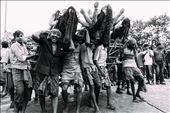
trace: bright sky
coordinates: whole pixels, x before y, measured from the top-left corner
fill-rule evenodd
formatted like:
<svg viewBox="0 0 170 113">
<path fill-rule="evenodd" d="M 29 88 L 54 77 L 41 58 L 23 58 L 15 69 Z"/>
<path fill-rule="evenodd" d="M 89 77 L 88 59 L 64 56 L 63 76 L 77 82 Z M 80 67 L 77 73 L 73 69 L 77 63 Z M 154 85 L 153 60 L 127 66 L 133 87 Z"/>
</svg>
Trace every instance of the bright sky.
<svg viewBox="0 0 170 113">
<path fill-rule="evenodd" d="M 24 32 L 25 36 L 28 36 L 35 32 L 40 30 L 44 30 L 49 28 L 49 20 L 52 14 L 53 13 L 58 9 L 62 10 L 62 9 L 70 7 L 68 6 L 73 6 L 78 10 L 76 11 L 80 11 L 80 7 L 86 10 L 91 9 L 93 10 L 93 5 L 96 1 L 7 1 L 7 27 L 7 31 L 12 32 L 16 30 L 21 30 Z M 115 15 L 116 14 L 120 11 L 121 7 L 125 9 L 125 11 L 124 15 L 132 20 L 137 20 L 135 19 L 142 20 L 148 20 L 153 17 L 156 16 L 166 13 L 170 16 L 170 9 L 169 11 L 170 5 L 170 1 L 98 1 L 99 3 L 99 8 L 107 4 L 111 5 Z M 1 1 L 1 37 L 2 37 L 4 33 L 5 13 L 5 1 Z"/>
</svg>

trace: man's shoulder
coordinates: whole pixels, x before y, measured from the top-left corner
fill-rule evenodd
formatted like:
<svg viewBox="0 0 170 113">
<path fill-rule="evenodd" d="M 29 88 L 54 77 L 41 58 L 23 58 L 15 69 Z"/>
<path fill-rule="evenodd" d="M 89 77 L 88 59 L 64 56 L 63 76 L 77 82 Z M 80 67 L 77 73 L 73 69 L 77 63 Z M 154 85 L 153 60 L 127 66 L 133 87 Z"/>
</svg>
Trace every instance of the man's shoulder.
<svg viewBox="0 0 170 113">
<path fill-rule="evenodd" d="M 15 49 L 18 45 L 18 43 L 16 42 L 12 44 L 10 48 L 10 50 L 11 50 Z"/>
</svg>

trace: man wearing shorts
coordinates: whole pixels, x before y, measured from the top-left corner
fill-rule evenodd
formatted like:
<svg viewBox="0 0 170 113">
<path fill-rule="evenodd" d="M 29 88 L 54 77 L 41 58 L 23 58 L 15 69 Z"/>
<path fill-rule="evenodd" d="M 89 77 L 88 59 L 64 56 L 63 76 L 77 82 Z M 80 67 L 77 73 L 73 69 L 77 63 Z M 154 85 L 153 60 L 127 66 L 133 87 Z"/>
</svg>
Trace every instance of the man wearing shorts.
<svg viewBox="0 0 170 113">
<path fill-rule="evenodd" d="M 140 70 L 137 66 L 138 66 L 137 61 L 136 53 L 135 49 L 136 45 L 136 40 L 132 38 L 131 40 L 130 38 L 127 44 L 127 48 L 126 46 L 123 50 L 123 70 L 127 80 L 130 80 L 131 84 L 132 91 L 133 95 L 133 102 L 139 102 L 136 97 L 137 97 L 141 100 L 142 100 L 144 99 L 140 96 L 140 92 L 145 85 L 144 82 L 144 78 Z M 135 85 L 135 80 L 139 81 L 138 82 L 138 88 L 136 94 L 135 91 L 134 83 Z"/>
<path fill-rule="evenodd" d="M 65 51 L 64 50 L 63 58 L 64 56 L 63 61 L 63 69 L 61 74 L 62 90 L 62 95 L 65 105 L 65 107 L 63 111 L 65 111 L 62 113 L 68 113 L 68 109 L 69 97 L 68 88 L 72 85 L 74 86 L 76 94 L 77 94 L 76 99 L 77 99 L 76 102 L 77 102 L 76 107 L 76 112 L 74 113 L 79 113 L 80 109 L 80 106 L 82 98 L 82 88 L 84 84 L 83 83 L 83 79 L 81 70 L 80 65 L 80 45 L 78 41 L 78 39 L 74 41 L 75 49 L 72 51 L 69 50 Z"/>
<path fill-rule="evenodd" d="M 60 42 L 61 32 L 57 29 L 53 29 L 49 31 L 44 31 L 38 32 L 32 35 L 32 39 L 39 44 L 39 57 L 35 66 L 36 78 L 36 82 L 34 87 L 36 87 L 38 95 L 39 95 L 39 99 L 42 112 L 43 113 L 49 113 L 46 111 L 45 104 L 45 97 L 50 95 L 51 97 L 52 103 L 53 113 L 57 113 L 58 99 L 58 98 L 59 78 L 58 78 L 61 71 L 61 58 L 63 47 L 62 48 L 62 43 Z"/>
<path fill-rule="evenodd" d="M 100 83 L 101 85 L 100 80 L 100 79 L 98 75 L 97 69 L 93 62 L 93 44 L 90 43 L 90 40 L 89 33 L 86 29 L 86 43 L 83 43 L 81 46 L 81 62 L 85 78 L 87 79 L 90 89 L 90 96 L 94 104 L 95 108 L 95 113 L 100 113 L 100 111 L 96 101 L 99 95 Z"/>
</svg>

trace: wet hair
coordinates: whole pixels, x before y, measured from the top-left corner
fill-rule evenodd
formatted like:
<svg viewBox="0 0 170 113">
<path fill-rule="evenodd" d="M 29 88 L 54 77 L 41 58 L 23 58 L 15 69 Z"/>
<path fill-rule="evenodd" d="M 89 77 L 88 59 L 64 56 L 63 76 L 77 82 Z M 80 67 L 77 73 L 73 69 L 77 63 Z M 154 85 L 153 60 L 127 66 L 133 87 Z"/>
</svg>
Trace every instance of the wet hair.
<svg viewBox="0 0 170 113">
<path fill-rule="evenodd" d="M 107 14 L 106 14 L 101 27 L 101 39 L 103 42 L 103 44 L 107 44 L 104 46 L 109 46 L 110 34 L 110 32 L 112 24 L 112 10 L 110 5 L 108 5 L 106 10 L 107 12 Z"/>
<path fill-rule="evenodd" d="M 22 34 L 23 36 L 24 33 L 22 31 L 18 30 L 13 33 L 14 38 L 21 36 L 19 35 Z"/>
<path fill-rule="evenodd" d="M 111 39 L 112 39 L 116 40 L 117 38 L 122 39 L 123 43 L 125 42 L 125 39 L 127 39 L 130 27 L 130 20 L 127 18 L 125 18 L 122 22 L 121 24 L 122 26 L 116 29 L 115 30 L 115 26 L 113 26 L 113 30 L 111 31 L 113 31 L 111 35 Z"/>
<path fill-rule="evenodd" d="M 149 47 L 149 44 L 144 44 L 143 47 Z"/>
<path fill-rule="evenodd" d="M 161 43 L 157 43 L 156 45 L 157 47 L 161 45 Z"/>
<path fill-rule="evenodd" d="M 67 40 L 67 41 L 74 37 L 75 34 L 77 29 L 78 21 L 78 20 L 75 8 L 71 6 L 71 7 L 68 8 L 64 14 L 60 17 L 58 22 L 55 26 L 54 28 L 58 29 L 60 30 L 62 35 L 61 37 L 65 40 Z"/>
<path fill-rule="evenodd" d="M 3 41 L 2 44 L 2 48 L 8 48 L 9 46 L 8 47 L 8 42 L 7 41 Z"/>
<path fill-rule="evenodd" d="M 104 43 L 108 43 L 109 45 L 110 31 L 112 23 L 112 9 L 110 5 L 107 5 L 106 12 L 107 12 L 106 14 L 101 10 L 100 14 L 97 16 L 97 22 L 90 28 L 89 29 L 89 33 L 92 40 L 96 40 L 95 37 L 95 33 L 98 32 L 99 32 L 100 38 L 101 41 L 98 42 L 100 42 L 104 41 Z"/>
</svg>

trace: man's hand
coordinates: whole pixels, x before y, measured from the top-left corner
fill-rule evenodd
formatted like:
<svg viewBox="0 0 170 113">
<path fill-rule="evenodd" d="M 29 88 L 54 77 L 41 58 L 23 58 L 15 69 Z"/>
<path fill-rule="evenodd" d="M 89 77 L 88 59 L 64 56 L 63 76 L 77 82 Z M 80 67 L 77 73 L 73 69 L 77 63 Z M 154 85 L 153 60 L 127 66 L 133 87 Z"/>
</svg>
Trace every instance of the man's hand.
<svg viewBox="0 0 170 113">
<path fill-rule="evenodd" d="M 102 77 L 105 77 L 105 74 L 102 72 L 100 72 Z"/>
<path fill-rule="evenodd" d="M 94 7 L 96 10 L 98 8 L 99 4 L 98 2 L 95 2 Z"/>
<path fill-rule="evenodd" d="M 80 12 L 83 16 L 85 13 L 86 12 L 82 9 L 81 8 Z"/>
<path fill-rule="evenodd" d="M 7 67 L 5 66 L 4 65 L 3 72 L 6 72 L 7 71 Z"/>
<path fill-rule="evenodd" d="M 125 10 L 126 9 L 122 8 L 119 13 L 119 14 L 123 14 Z"/>
</svg>

